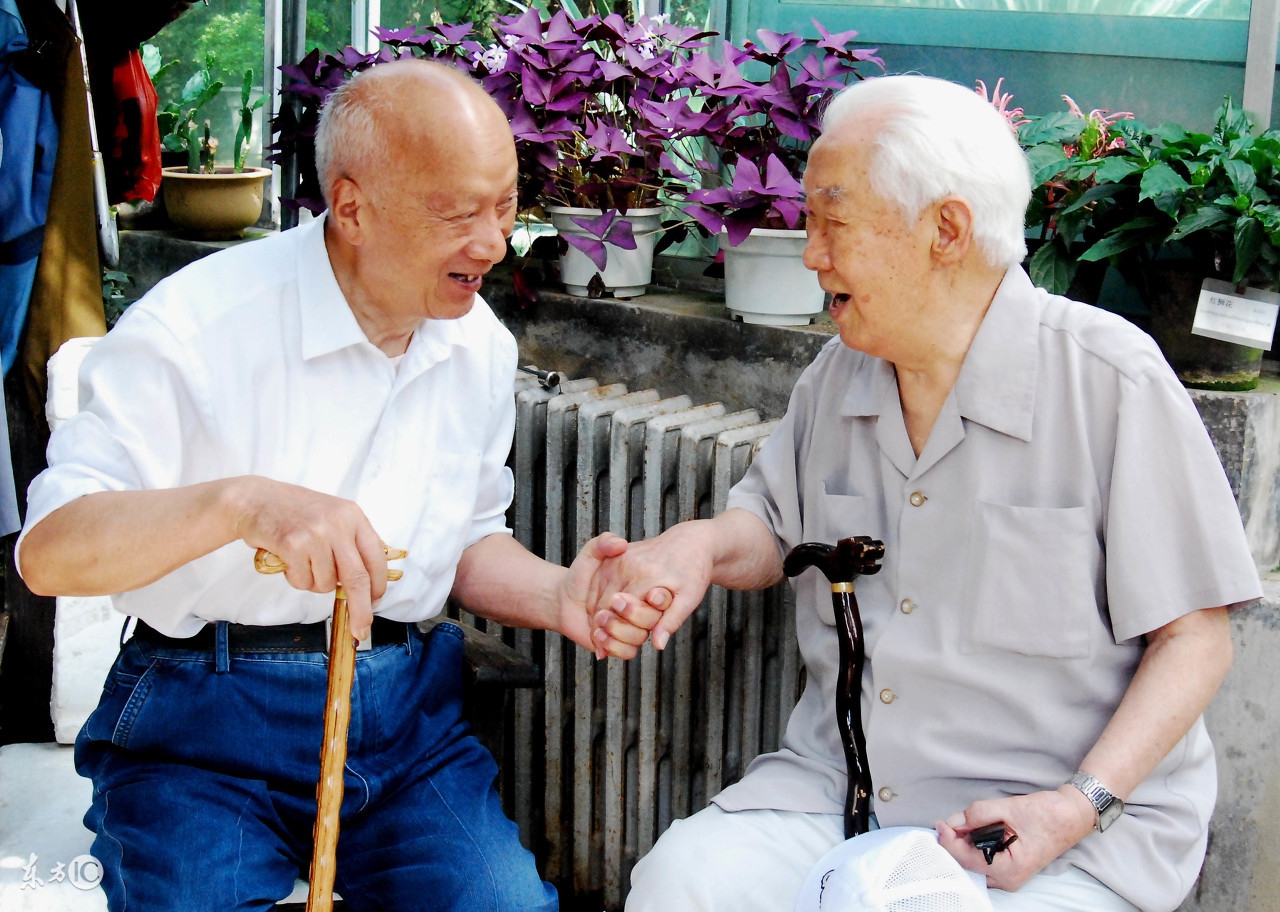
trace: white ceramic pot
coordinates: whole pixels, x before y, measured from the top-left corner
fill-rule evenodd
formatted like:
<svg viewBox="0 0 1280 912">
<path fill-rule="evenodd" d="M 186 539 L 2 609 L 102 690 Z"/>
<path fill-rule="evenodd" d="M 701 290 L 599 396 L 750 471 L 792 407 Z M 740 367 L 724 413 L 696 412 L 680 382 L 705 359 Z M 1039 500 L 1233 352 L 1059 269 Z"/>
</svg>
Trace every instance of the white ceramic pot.
<svg viewBox="0 0 1280 912">
<path fill-rule="evenodd" d="M 721 235 L 721 249 L 724 253 L 726 304 L 732 315 L 747 323 L 774 325 L 807 325 L 825 309 L 825 295 L 818 282 L 816 273 L 804 267 L 802 257 L 806 242 L 806 234 L 804 230 L 757 229 L 737 247 L 730 246 L 725 235 Z"/>
<path fill-rule="evenodd" d="M 212 174 L 190 173 L 183 167 L 163 168 L 163 191 L 165 204 L 170 220 L 186 233 L 205 239 L 227 239 L 241 237 L 245 228 L 257 223 L 262 211 L 264 179 L 272 173 L 266 168 L 247 168 L 242 172 L 222 171 Z"/>
<path fill-rule="evenodd" d="M 605 289 L 618 298 L 629 298 L 643 295 L 651 279 L 654 249 L 661 227 L 662 208 L 630 209 L 623 217 L 631 223 L 637 246 L 635 250 L 627 250 L 606 243 L 606 267 L 601 276 Z M 560 259 L 561 280 L 570 294 L 587 296 L 589 283 L 599 271 L 588 256 L 571 244 Z M 544 208 L 561 235 L 574 234 L 589 238 L 588 233 L 572 221 L 572 217 L 591 218 L 602 215 L 600 209 L 548 206 Z"/>
</svg>

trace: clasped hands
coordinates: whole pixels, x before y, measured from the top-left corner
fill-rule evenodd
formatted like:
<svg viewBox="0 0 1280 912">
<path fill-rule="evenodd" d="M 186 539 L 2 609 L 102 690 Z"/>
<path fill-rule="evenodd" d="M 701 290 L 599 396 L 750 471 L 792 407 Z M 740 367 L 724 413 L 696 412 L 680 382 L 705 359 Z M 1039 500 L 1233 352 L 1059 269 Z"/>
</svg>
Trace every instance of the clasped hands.
<svg viewBox="0 0 1280 912">
<path fill-rule="evenodd" d="M 588 642 L 598 658 L 610 656 L 626 659 L 633 658 L 648 638 L 660 651 L 699 604 L 711 580 L 710 558 L 676 527 L 656 539 L 627 543 L 608 533 L 591 541 L 570 572 L 582 589 L 574 593 L 587 617 Z M 592 551 L 594 559 L 584 560 Z"/>
</svg>

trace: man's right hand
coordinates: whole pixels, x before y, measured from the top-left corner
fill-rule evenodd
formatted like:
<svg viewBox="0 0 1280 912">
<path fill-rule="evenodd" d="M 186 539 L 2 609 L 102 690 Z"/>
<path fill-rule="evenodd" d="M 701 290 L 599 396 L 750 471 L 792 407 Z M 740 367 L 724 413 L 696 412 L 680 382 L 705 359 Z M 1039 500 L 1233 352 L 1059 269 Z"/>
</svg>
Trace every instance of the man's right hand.
<svg viewBox="0 0 1280 912">
<path fill-rule="evenodd" d="M 372 604 L 385 593 L 387 564 L 384 544 L 357 503 L 296 485 L 257 476 L 244 476 L 234 481 L 235 534 L 252 548 L 264 548 L 278 556 L 287 566 L 285 576 L 290 585 L 301 590 L 322 593 L 334 592 L 340 581 L 347 595 L 352 635 L 363 640 L 372 624 Z"/>
</svg>

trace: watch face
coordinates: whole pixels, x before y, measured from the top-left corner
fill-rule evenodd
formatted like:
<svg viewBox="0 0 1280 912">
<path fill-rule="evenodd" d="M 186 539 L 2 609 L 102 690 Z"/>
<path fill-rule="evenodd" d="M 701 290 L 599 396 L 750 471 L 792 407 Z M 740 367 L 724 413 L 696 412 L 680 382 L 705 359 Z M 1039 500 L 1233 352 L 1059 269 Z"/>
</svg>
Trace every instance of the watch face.
<svg viewBox="0 0 1280 912">
<path fill-rule="evenodd" d="M 1121 816 L 1124 810 L 1124 802 L 1118 799 L 1113 799 L 1107 806 L 1099 812 L 1098 827 L 1099 832 L 1104 831 Z"/>
</svg>

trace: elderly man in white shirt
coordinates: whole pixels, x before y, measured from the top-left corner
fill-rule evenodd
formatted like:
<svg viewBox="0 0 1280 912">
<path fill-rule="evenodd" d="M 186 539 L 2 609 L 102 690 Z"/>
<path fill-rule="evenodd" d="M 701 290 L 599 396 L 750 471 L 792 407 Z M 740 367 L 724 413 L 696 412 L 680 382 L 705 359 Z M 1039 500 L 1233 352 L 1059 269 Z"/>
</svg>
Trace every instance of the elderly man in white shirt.
<svg viewBox="0 0 1280 912">
<path fill-rule="evenodd" d="M 1169 912 L 1183 900 L 1199 870 L 1216 790 L 1213 753 L 1200 716 L 1232 661 L 1227 608 L 1260 597 L 1260 586 L 1228 484 L 1196 410 L 1150 339 L 1116 316 L 1035 289 L 1022 271 L 1023 215 L 1030 193 L 1029 169 L 1006 122 L 966 88 L 922 77 L 886 77 L 857 84 L 834 100 L 805 175 L 809 211 L 806 261 L 832 296 L 838 334 L 799 380 L 785 417 L 717 518 L 677 526 L 606 565 L 596 642 L 604 647 L 655 623 L 653 606 L 670 604 L 653 635 L 659 648 L 699 602 L 709 582 L 750 589 L 779 581 L 786 552 L 801 543 L 868 535 L 884 541 L 883 570 L 856 583 L 867 650 L 860 703 L 878 825 L 936 827 L 939 843 L 964 867 L 984 875 L 997 912 Z M 848 782 L 834 699 L 841 668 L 829 585 L 812 569 L 797 578 L 797 632 L 808 676 L 779 751 L 762 756 L 708 808 L 672 826 L 634 870 L 627 910 L 790 910 L 812 865 L 844 837 L 843 810 Z M 1018 838 L 989 863 L 967 836 L 999 821 Z M 608 610 L 616 588 L 634 595 L 621 614 Z"/>
<path fill-rule="evenodd" d="M 451 68 L 419 60 L 377 65 L 336 92 L 324 112 L 316 145 L 329 213 L 299 229 L 207 257 L 161 283 L 92 351 L 81 371 L 83 411 L 52 436 L 48 469 L 33 483 L 17 562 L 30 588 L 43 594 L 114 594 L 117 609 L 139 619 L 75 748 L 78 769 L 94 780 L 94 804 L 87 817 L 111 910 L 262 910 L 288 894 L 309 860 L 326 681 L 324 624 L 339 579 L 349 596 L 353 635 L 372 643 L 357 659 L 336 886 L 350 909 L 554 910 L 556 891 L 541 881 L 492 787 L 496 766 L 460 721 L 461 630 L 443 623 L 425 638 L 412 623 L 438 615 L 450 594 L 472 611 L 509 625 L 547 628 L 591 648 L 584 598 L 595 566 L 627 546 L 612 536 L 591 542 L 569 571 L 538 560 L 513 541 L 504 521 L 513 481 L 504 464 L 512 437 L 516 343 L 478 295 L 484 275 L 504 254 L 516 211 L 517 158 L 507 121 L 481 88 Z M 272 551 L 288 564 L 287 580 L 254 573 L 254 548 Z M 403 579 L 388 587 L 384 543 L 408 550 Z"/>
</svg>

